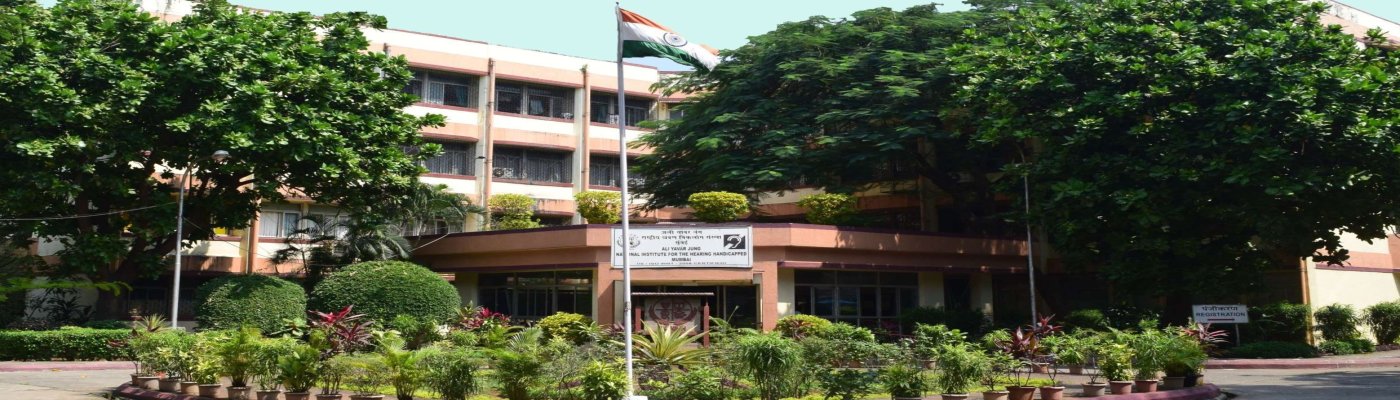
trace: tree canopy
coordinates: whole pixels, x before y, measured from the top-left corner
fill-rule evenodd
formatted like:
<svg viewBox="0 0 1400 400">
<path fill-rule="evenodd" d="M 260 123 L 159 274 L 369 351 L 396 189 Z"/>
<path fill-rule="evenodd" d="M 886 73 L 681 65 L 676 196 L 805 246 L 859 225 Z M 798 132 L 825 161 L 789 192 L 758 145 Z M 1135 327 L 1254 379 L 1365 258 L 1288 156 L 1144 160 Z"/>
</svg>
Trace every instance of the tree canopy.
<svg viewBox="0 0 1400 400">
<path fill-rule="evenodd" d="M 1154 292 L 1238 293 L 1269 265 L 1295 267 L 1301 256 L 1342 262 L 1339 230 L 1375 240 L 1400 221 L 1395 193 L 1400 187 L 1400 138 L 1395 135 L 1397 58 L 1385 49 L 1357 45 L 1357 39 L 1319 21 L 1325 4 L 1281 0 L 1128 0 L 1103 2 L 984 1 L 972 12 L 940 13 L 931 6 L 866 10 L 842 21 L 819 17 L 784 25 L 727 54 L 728 60 L 710 73 L 694 73 L 668 82 L 668 89 L 695 93 L 682 120 L 664 124 L 641 142 L 656 149 L 637 163 L 654 206 L 676 205 L 695 191 L 726 190 L 751 194 L 791 188 L 798 179 L 834 191 L 849 191 L 873 179 L 915 175 L 938 190 L 924 201 L 955 212 L 964 231 L 997 234 L 1002 222 L 1026 218 L 1019 205 L 1022 176 L 1031 183 L 1032 222 L 1069 266 L 1097 266 L 1115 280 Z M 1183 277 L 1180 285 L 1160 285 L 1169 277 Z"/>
<path fill-rule="evenodd" d="M 211 238 L 216 227 L 244 228 L 260 204 L 298 196 L 355 210 L 391 207 L 416 187 L 420 160 L 439 150 L 433 145 L 420 145 L 419 128 L 442 123 L 439 116 L 417 117 L 402 112 L 413 100 L 400 91 L 410 77 L 405 60 L 369 50 L 361 28 L 384 28 L 384 18 L 361 13 L 336 13 L 316 17 L 306 13 L 258 13 L 241 11 L 220 0 L 198 2 L 193 14 L 167 23 L 122 0 L 64 0 L 47 9 L 31 1 L 0 2 L 0 186 L 0 217 L 37 219 L 0 221 L 0 233 L 16 244 L 43 237 L 61 241 L 66 247 L 58 255 L 67 271 L 123 280 L 154 273 L 181 240 L 174 236 L 176 217 L 175 197 L 183 172 L 192 171 L 186 203 L 187 241 Z M 220 149 L 232 156 L 221 162 L 209 156 Z"/>
</svg>

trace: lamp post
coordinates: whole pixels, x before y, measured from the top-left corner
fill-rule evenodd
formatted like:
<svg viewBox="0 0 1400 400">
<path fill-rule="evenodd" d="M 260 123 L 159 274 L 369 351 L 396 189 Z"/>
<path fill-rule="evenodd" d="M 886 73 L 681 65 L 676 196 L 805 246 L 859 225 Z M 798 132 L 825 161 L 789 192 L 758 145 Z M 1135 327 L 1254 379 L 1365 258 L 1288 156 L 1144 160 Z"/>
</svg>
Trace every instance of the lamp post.
<svg viewBox="0 0 1400 400">
<path fill-rule="evenodd" d="M 182 264 L 182 256 L 184 201 L 187 189 L 194 166 L 192 162 L 184 172 L 178 197 L 178 203 L 176 237 L 176 243 L 172 292 L 170 321 L 172 329 L 178 329 L 178 319 Z M 210 157 L 216 162 L 222 162 L 230 156 L 226 150 L 217 150 Z"/>
</svg>

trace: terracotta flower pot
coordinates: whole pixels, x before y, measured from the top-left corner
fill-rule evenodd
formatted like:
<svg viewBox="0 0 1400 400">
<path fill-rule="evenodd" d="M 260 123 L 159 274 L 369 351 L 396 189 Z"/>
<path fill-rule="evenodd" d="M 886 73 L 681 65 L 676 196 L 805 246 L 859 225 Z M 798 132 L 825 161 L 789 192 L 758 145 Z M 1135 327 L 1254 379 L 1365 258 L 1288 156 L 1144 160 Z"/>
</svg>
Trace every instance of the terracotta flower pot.
<svg viewBox="0 0 1400 400">
<path fill-rule="evenodd" d="M 941 400 L 964 400 L 968 399 L 969 395 L 967 394 L 941 394 Z"/>
<path fill-rule="evenodd" d="M 217 397 L 219 391 L 222 386 L 221 384 L 199 384 L 198 387 L 198 395 L 202 397 L 211 398 Z"/>
<path fill-rule="evenodd" d="M 381 400 L 386 397 L 383 395 L 351 395 L 350 398 L 352 400 Z"/>
<path fill-rule="evenodd" d="M 1152 380 L 1135 380 L 1134 382 L 1133 389 L 1134 393 L 1147 393 L 1156 392 L 1159 382 L 1159 381 L 1154 379 Z"/>
<path fill-rule="evenodd" d="M 984 400 L 1007 400 L 1009 393 L 1008 391 L 983 391 L 982 394 Z"/>
<path fill-rule="evenodd" d="M 315 395 L 317 400 L 339 400 L 343 399 L 343 395 L 338 393 L 334 394 L 319 394 Z"/>
<path fill-rule="evenodd" d="M 1168 390 L 1179 389 L 1184 387 L 1185 376 L 1172 377 L 1174 376 L 1168 376 L 1163 378 L 1159 388 L 1163 390 Z"/>
<path fill-rule="evenodd" d="M 309 400 L 312 395 L 308 392 L 289 392 L 284 394 L 284 400 Z"/>
<path fill-rule="evenodd" d="M 158 386 L 157 381 L 158 377 L 149 375 L 137 374 L 132 374 L 132 385 L 145 390 L 157 390 Z"/>
<path fill-rule="evenodd" d="M 257 400 L 278 400 L 279 395 L 283 392 L 280 390 L 259 390 L 256 392 L 257 396 Z"/>
<path fill-rule="evenodd" d="M 1068 367 L 1069 374 L 1074 375 L 1083 375 L 1084 371 L 1084 365 L 1073 365 Z"/>
<path fill-rule="evenodd" d="M 172 393 L 178 393 L 180 390 L 180 379 L 176 378 L 177 379 L 159 379 L 158 387 L 161 392 Z"/>
<path fill-rule="evenodd" d="M 1032 366 L 1034 372 L 1044 374 L 1049 372 L 1050 365 L 1045 363 L 1034 363 Z"/>
<path fill-rule="evenodd" d="M 1039 388 L 1042 400 L 1062 400 L 1065 387 L 1061 386 L 1043 386 Z"/>
<path fill-rule="evenodd" d="M 1082 383 L 1083 397 L 1095 397 L 1102 396 L 1105 390 L 1109 385 L 1104 383 Z"/>
<path fill-rule="evenodd" d="M 1035 395 L 1036 387 L 1030 386 L 1011 386 L 1007 387 L 1008 391 L 1008 400 L 1033 400 Z"/>
<path fill-rule="evenodd" d="M 189 395 L 193 396 L 198 395 L 198 383 L 193 381 L 182 381 L 179 383 L 180 389 L 179 394 Z"/>
<path fill-rule="evenodd" d="M 246 387 L 227 387 L 228 397 L 231 400 L 245 400 L 249 399 L 249 394 L 252 388 Z"/>
<path fill-rule="evenodd" d="M 1133 381 L 1110 381 L 1108 385 L 1110 394 L 1128 394 L 1132 393 L 1132 387 L 1134 383 Z"/>
<path fill-rule="evenodd" d="M 1186 376 L 1183 383 L 1183 387 L 1193 387 L 1205 384 L 1203 373 L 1198 375 L 1190 375 Z"/>
</svg>

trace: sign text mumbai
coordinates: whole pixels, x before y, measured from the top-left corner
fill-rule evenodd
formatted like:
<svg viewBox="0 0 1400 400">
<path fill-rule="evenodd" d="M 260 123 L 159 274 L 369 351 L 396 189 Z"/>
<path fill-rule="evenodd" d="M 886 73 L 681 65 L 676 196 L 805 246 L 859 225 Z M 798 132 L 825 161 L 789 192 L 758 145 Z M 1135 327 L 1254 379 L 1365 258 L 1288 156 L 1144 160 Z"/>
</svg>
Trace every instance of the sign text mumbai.
<svg viewBox="0 0 1400 400">
<path fill-rule="evenodd" d="M 752 227 L 698 227 L 676 226 L 634 226 L 630 228 L 630 238 L 623 239 L 620 227 L 612 228 L 612 264 L 614 268 L 622 268 L 622 253 L 624 246 L 629 250 L 629 262 L 632 267 L 723 267 L 752 268 Z"/>
</svg>

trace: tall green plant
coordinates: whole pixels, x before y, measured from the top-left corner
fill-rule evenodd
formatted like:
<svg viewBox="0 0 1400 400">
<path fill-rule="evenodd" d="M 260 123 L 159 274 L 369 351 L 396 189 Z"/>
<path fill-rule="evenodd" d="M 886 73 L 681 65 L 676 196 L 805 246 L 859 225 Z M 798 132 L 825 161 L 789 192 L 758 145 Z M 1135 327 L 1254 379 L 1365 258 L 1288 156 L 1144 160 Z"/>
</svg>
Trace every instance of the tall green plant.
<svg viewBox="0 0 1400 400">
<path fill-rule="evenodd" d="M 1330 341 L 1344 341 L 1359 338 L 1360 334 L 1357 328 L 1360 319 L 1351 305 L 1341 304 L 1332 304 L 1318 309 L 1314 315 L 1318 330 L 1323 340 Z"/>
<path fill-rule="evenodd" d="M 623 398 L 626 394 L 628 387 L 627 376 L 618 365 L 596 361 L 584 368 L 579 378 L 580 400 L 611 400 Z"/>
<path fill-rule="evenodd" d="M 772 333 L 742 336 L 737 340 L 732 351 L 730 363 L 742 375 L 750 379 L 757 389 L 762 400 L 777 400 L 793 392 L 793 381 L 802 368 L 800 347 L 794 342 Z"/>
<path fill-rule="evenodd" d="M 531 392 L 539 386 L 539 381 L 544 371 L 544 354 L 540 344 L 543 333 L 540 329 L 532 327 L 516 332 L 502 349 L 492 349 L 496 380 L 501 394 L 509 400 L 530 400 Z"/>
<path fill-rule="evenodd" d="M 1126 381 L 1131 379 L 1132 375 L 1132 364 L 1135 355 L 1133 349 L 1126 344 L 1122 343 L 1106 343 L 1100 349 L 1098 355 L 1098 362 L 1099 368 L 1104 378 L 1110 381 Z"/>
<path fill-rule="evenodd" d="M 934 381 L 939 390 L 945 394 L 963 394 L 968 393 L 979 379 L 987 374 L 992 367 L 992 361 L 985 353 L 965 343 L 943 344 L 936 355 L 936 364 L 939 372 Z"/>
<path fill-rule="evenodd" d="M 280 382 L 288 393 L 307 393 L 316 382 L 322 372 L 321 352 L 312 346 L 304 344 L 296 344 L 286 349 L 285 353 L 278 357 L 277 363 Z"/>
<path fill-rule="evenodd" d="M 443 400 L 464 400 L 469 396 L 481 391 L 481 381 L 484 367 L 482 357 L 474 349 L 453 347 L 430 347 L 423 350 L 421 363 L 424 369 L 424 382 L 427 387 L 440 394 Z"/>
<path fill-rule="evenodd" d="M 262 339 L 261 333 L 257 328 L 246 326 L 234 332 L 218 349 L 219 356 L 223 363 L 224 372 L 228 375 L 231 381 L 231 387 L 248 387 L 248 380 L 254 373 L 257 366 L 259 343 Z"/>
<path fill-rule="evenodd" d="M 1382 345 L 1391 344 L 1396 344 L 1398 339 L 1400 339 L 1400 301 L 1391 301 L 1375 304 L 1365 309 L 1365 321 L 1371 329 L 1372 333 L 1376 337 L 1377 343 Z"/>
<path fill-rule="evenodd" d="M 658 324 L 648 324 L 643 329 L 644 335 L 634 336 L 634 344 L 637 356 L 642 362 L 668 368 L 692 366 L 704 360 L 708 353 L 706 349 L 695 346 L 695 342 L 701 337 L 694 334 L 694 329 Z"/>
<path fill-rule="evenodd" d="M 893 397 L 904 398 L 921 398 L 928 389 L 928 383 L 921 370 L 903 363 L 898 363 L 886 367 L 880 370 L 878 379 L 887 392 Z"/>
<path fill-rule="evenodd" d="M 1149 380 L 1156 379 L 1158 374 L 1164 370 L 1174 350 L 1175 336 L 1156 329 L 1147 329 L 1133 337 L 1130 345 L 1134 353 L 1131 364 L 1135 372 L 1135 379 L 1142 380 Z"/>
</svg>

